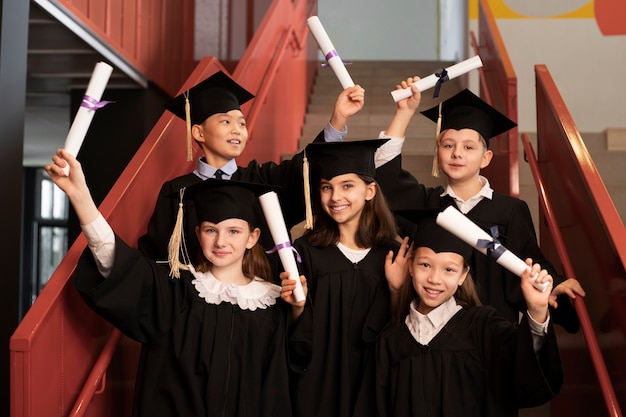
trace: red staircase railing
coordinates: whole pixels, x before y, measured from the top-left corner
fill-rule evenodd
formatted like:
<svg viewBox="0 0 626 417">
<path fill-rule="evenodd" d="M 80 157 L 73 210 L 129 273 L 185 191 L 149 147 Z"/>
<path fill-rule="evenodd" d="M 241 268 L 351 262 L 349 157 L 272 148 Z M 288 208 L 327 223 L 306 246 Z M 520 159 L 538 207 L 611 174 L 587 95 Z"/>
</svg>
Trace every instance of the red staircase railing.
<svg viewBox="0 0 626 417">
<path fill-rule="evenodd" d="M 597 331 L 589 327 L 582 329 L 607 408 L 611 416 L 622 416 L 613 387 L 623 387 L 626 364 L 624 357 L 626 346 L 623 342 L 603 346 L 598 344 L 597 334 L 615 332 L 621 340 L 626 334 L 626 306 L 623 293 L 612 293 L 611 288 L 615 282 L 626 282 L 626 236 L 624 225 L 566 106 L 547 68 L 543 65 L 536 65 L 537 135 L 537 169 L 542 179 L 542 183 L 552 203 L 550 212 L 541 212 L 540 232 L 542 249 L 550 259 L 562 259 L 565 272 L 570 276 L 578 277 L 586 291 L 585 304 L 590 314 L 580 316 L 581 325 L 588 326 L 587 316 Z M 575 396 L 558 398 L 553 403 L 570 415 L 582 415 L 595 409 L 591 391 L 583 397 L 578 391 Z M 603 330 L 600 324 L 609 315 L 616 328 Z M 603 348 L 608 370 L 607 374 L 598 348 Z M 582 363 L 581 358 L 575 358 L 577 366 Z M 558 234 L 552 233 L 552 228 L 558 228 Z M 578 311 L 582 303 L 578 302 L 576 306 Z M 584 374 L 581 378 L 589 379 Z"/>
<path fill-rule="evenodd" d="M 583 298 L 577 297 L 574 301 L 574 305 L 589 352 L 601 389 L 609 415 L 613 417 L 621 417 L 622 415 L 612 383 L 597 339 Z M 527 133 L 522 133 L 522 140 L 526 158 L 529 163 L 538 192 L 540 204 L 556 246 L 566 276 L 570 279 L 575 279 L 576 276 L 558 225 L 538 166 L 538 162 Z"/>
</svg>

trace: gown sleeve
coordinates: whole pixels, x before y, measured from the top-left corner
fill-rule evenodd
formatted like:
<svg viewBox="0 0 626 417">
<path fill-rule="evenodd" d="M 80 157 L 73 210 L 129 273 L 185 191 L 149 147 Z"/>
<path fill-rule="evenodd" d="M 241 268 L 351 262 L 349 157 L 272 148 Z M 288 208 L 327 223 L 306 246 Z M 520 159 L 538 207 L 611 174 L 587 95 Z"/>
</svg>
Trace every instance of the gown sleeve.
<svg viewBox="0 0 626 417">
<path fill-rule="evenodd" d="M 116 235 L 115 260 L 109 277 L 105 279 L 100 275 L 91 252 L 87 249 L 80 258 L 74 279 L 77 290 L 91 308 L 129 337 L 141 343 L 148 343 L 161 337 L 168 332 L 171 327 L 175 308 L 173 304 L 178 302 L 180 295 L 177 290 L 177 283 L 170 279 L 167 268 L 159 266 L 128 245 Z"/>
<path fill-rule="evenodd" d="M 548 333 L 539 352 L 535 353 L 532 336 L 528 322 L 528 318 L 526 314 L 519 325 L 511 324 L 506 320 L 495 316 L 495 310 L 489 308 L 490 314 L 482 317 L 484 321 L 482 336 L 483 356 L 486 367 L 488 385 L 494 399 L 502 405 L 512 405 L 516 408 L 523 408 L 540 406 L 551 400 L 561 389 L 563 382 L 563 372 L 556 337 L 551 323 L 548 328 Z"/>
</svg>

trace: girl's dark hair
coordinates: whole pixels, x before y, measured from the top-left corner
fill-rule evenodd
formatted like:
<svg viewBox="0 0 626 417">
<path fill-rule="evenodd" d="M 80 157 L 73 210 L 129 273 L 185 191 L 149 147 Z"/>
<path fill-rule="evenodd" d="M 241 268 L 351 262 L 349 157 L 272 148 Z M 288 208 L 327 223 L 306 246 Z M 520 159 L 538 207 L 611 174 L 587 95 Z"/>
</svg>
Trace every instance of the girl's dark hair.
<svg viewBox="0 0 626 417">
<path fill-rule="evenodd" d="M 373 178 L 356 174 L 367 185 L 374 183 L 378 190 L 371 200 L 367 201 L 360 216 L 358 229 L 355 238 L 356 243 L 362 248 L 381 247 L 392 244 L 397 237 L 397 226 L 393 215 L 379 186 Z M 315 217 L 315 224 L 313 230 L 308 230 L 303 234 L 313 246 L 327 247 L 336 244 L 340 237 L 338 225 L 322 208 L 320 195 L 318 186 L 318 191 L 315 195 L 314 209 Z"/>
<path fill-rule="evenodd" d="M 270 265 L 266 255 L 263 249 L 258 242 L 252 248 L 245 251 L 243 258 L 242 271 L 245 276 L 251 279 L 258 277 L 266 281 L 273 282 L 272 277 L 272 273 Z M 212 264 L 204 255 L 201 248 L 195 268 L 199 272 L 206 272 L 210 271 Z M 253 232 L 255 228 L 250 224 L 248 223 L 250 232 Z"/>
<path fill-rule="evenodd" d="M 397 305 L 393 308 L 392 315 L 392 321 L 398 322 L 404 319 L 409 313 L 410 305 L 413 300 L 417 298 L 417 294 L 414 288 L 408 268 L 407 270 L 404 281 L 399 292 Z M 462 285 L 460 285 L 454 295 L 457 304 L 465 308 L 482 305 L 479 299 L 477 291 L 470 270 L 467 275 Z M 414 262 L 414 258 L 417 248 L 414 248 L 408 256 L 411 258 L 407 262 Z M 464 262 L 464 270 L 469 269 L 469 265 Z"/>
</svg>

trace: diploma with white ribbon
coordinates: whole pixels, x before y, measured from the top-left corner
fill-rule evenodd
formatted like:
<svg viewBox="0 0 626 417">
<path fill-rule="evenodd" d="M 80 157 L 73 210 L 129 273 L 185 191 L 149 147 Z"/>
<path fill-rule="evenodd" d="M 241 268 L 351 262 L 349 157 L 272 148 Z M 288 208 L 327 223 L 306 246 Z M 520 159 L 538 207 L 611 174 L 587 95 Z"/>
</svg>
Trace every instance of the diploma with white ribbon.
<svg viewBox="0 0 626 417">
<path fill-rule="evenodd" d="M 436 223 L 485 255 L 492 257 L 496 262 L 519 277 L 530 268 L 525 262 L 507 249 L 495 238 L 491 236 L 453 206 L 450 206 L 437 215 Z M 538 283 L 535 282 L 536 276 L 530 278 L 533 285 L 538 289 L 543 292 L 548 288 L 550 282 Z"/>
<path fill-rule="evenodd" d="M 414 85 L 422 92 L 434 87 L 439 83 L 440 84 L 464 74 L 474 69 L 481 68 L 483 64 L 479 56 L 475 54 L 475 56 L 444 69 L 440 72 L 434 73 L 417 81 Z M 391 94 L 395 102 L 397 102 L 412 96 L 412 91 L 410 87 L 394 90 Z"/>
<path fill-rule="evenodd" d="M 94 69 L 86 91 L 76 115 L 73 121 L 65 141 L 64 148 L 67 152 L 74 156 L 79 152 L 96 110 L 109 103 L 100 101 L 113 69 L 111 66 L 103 62 L 98 62 Z M 69 167 L 67 164 L 64 170 L 67 176 L 69 172 Z"/>
<path fill-rule="evenodd" d="M 290 279 L 296 280 L 296 286 L 294 293 L 296 301 L 305 301 L 305 295 L 300 280 L 300 276 L 295 259 L 297 253 L 291 244 L 277 194 L 273 190 L 258 197 L 267 223 L 269 228 L 282 264 L 285 270 L 290 273 Z"/>
<path fill-rule="evenodd" d="M 325 58 L 328 64 L 332 69 L 344 89 L 355 85 L 348 72 L 343 62 L 334 47 L 319 19 L 317 16 L 312 16 L 307 19 L 307 24 L 310 30 Z"/>
</svg>

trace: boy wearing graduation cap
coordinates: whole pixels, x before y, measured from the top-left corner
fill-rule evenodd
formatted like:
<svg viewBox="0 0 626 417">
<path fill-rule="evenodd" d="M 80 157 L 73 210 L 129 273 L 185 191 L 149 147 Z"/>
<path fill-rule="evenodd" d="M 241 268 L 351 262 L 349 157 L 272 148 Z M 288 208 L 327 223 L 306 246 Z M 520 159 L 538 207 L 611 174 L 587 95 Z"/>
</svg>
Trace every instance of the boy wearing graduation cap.
<svg viewBox="0 0 626 417">
<path fill-rule="evenodd" d="M 529 259 L 525 260 L 529 268 L 518 281 L 527 306 L 520 324 L 516 325 L 499 316 L 492 306 L 481 306 L 473 282 L 476 277 L 470 266 L 473 248 L 435 223 L 438 209 L 423 209 L 397 212 L 408 222 L 414 224 L 413 244 L 406 257 L 399 253 L 395 260 L 386 264 L 385 270 L 390 281 L 401 283 L 401 295 L 394 324 L 383 331 L 377 340 L 375 407 L 371 399 L 362 397 L 359 406 L 362 410 L 377 409 L 377 413 L 361 414 L 381 417 L 397 415 L 454 417 L 471 416 L 516 417 L 519 408 L 533 407 L 544 404 L 558 393 L 563 383 L 563 373 L 556 336 L 551 324 L 548 308 L 549 291 L 544 292 L 531 285 L 530 277 L 535 274 L 540 282 L 551 284 L 552 277 Z M 410 240 L 405 238 L 403 246 Z"/>
<path fill-rule="evenodd" d="M 584 296 L 584 291 L 577 280 L 565 278 L 556 273 L 554 266 L 543 255 L 538 245 L 533 222 L 527 204 L 518 198 L 497 193 L 490 187 L 488 179 L 479 174 L 490 162 L 494 153 L 489 149 L 490 140 L 516 126 L 516 124 L 470 91 L 465 89 L 438 105 L 421 113 L 437 124 L 436 141 L 432 172 L 435 177 L 442 171 L 448 180 L 447 187 L 426 187 L 402 168 L 401 150 L 406 128 L 421 99 L 420 93 L 413 83 L 417 78 L 410 78 L 399 87 L 411 86 L 414 95 L 398 105 L 398 109 L 386 132 L 381 132 L 382 137 L 391 137 L 387 147 L 388 162 L 377 169 L 377 178 L 389 200 L 393 210 L 455 206 L 471 220 L 489 232 L 494 225 L 498 227 L 498 240 L 511 251 L 523 259 L 531 258 L 548 270 L 555 279 L 555 287 L 549 302 L 554 309 L 553 320 L 572 333 L 578 332 L 579 323 L 569 297 Z M 518 277 L 492 260 L 475 250 L 471 262 L 481 302 L 496 308 L 499 314 L 513 322 L 518 322 L 520 313 L 525 312 L 525 303 L 518 284 Z M 405 233 L 412 226 L 404 224 Z"/>
<path fill-rule="evenodd" d="M 237 166 L 236 159 L 243 151 L 248 141 L 248 133 L 244 116 L 240 106 L 255 97 L 220 70 L 213 75 L 165 104 L 167 109 L 186 122 L 188 158 L 191 159 L 191 146 L 194 141 L 201 147 L 203 154 L 193 172 L 171 180 L 162 185 L 156 205 L 148 226 L 147 233 L 139 239 L 138 246 L 142 252 L 152 259 L 165 263 L 167 259 L 167 247 L 178 208 L 177 201 L 168 197 L 184 187 L 198 183 L 208 178 L 212 178 L 278 185 L 282 190 L 279 196 L 285 208 L 285 219 L 288 229 L 305 218 L 302 197 L 301 164 L 302 158 L 301 153 L 279 164 L 268 162 L 262 164 L 253 159 L 246 167 Z M 322 134 L 317 135 L 316 141 L 342 141 L 347 131 L 346 120 L 362 108 L 364 101 L 364 91 L 359 85 L 343 90 L 337 98 L 332 116 Z M 184 226 L 188 236 L 195 226 L 193 222 Z M 264 243 L 271 244 L 267 236 Z"/>
<path fill-rule="evenodd" d="M 274 188 L 267 185 L 210 179 L 185 189 L 181 198 L 184 215 L 186 204 L 194 202 L 197 227 L 191 239 L 200 241 L 201 255 L 194 264 L 171 264 L 171 273 L 122 241 L 98 211 L 87 187 L 80 163 L 64 150 L 59 150 L 46 170 L 52 179 L 68 196 L 76 211 L 89 247 L 80 259 L 75 275 L 75 284 L 86 304 L 125 334 L 142 345 L 135 387 L 133 416 L 239 416 L 243 414 L 258 417 L 291 416 L 291 407 L 284 394 L 289 390 L 285 345 L 285 305 L 280 299 L 280 287 L 271 282 L 270 267 L 258 240 L 265 221 L 257 197 Z M 63 167 L 68 164 L 71 168 L 69 176 L 64 175 Z"/>
</svg>

